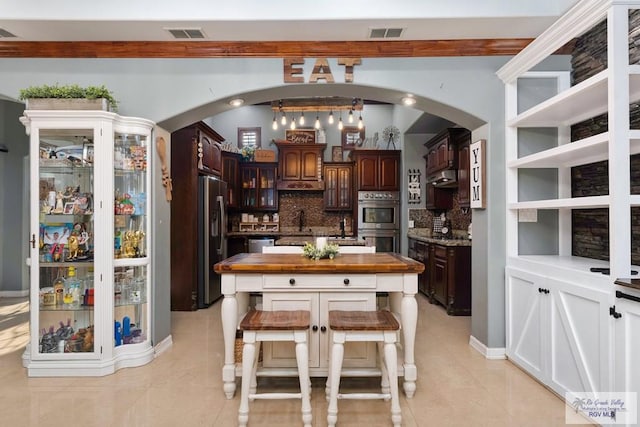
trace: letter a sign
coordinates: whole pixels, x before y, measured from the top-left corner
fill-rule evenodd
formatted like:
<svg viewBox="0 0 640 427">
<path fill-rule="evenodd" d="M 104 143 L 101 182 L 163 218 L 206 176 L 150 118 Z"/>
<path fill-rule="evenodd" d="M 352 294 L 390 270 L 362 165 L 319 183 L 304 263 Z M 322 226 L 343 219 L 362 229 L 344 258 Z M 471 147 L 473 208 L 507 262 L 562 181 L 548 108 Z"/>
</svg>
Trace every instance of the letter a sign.
<svg viewBox="0 0 640 427">
<path fill-rule="evenodd" d="M 486 175 L 485 170 L 485 140 L 478 140 L 470 145 L 470 190 L 470 208 L 486 208 L 486 188 L 485 179 Z"/>
</svg>

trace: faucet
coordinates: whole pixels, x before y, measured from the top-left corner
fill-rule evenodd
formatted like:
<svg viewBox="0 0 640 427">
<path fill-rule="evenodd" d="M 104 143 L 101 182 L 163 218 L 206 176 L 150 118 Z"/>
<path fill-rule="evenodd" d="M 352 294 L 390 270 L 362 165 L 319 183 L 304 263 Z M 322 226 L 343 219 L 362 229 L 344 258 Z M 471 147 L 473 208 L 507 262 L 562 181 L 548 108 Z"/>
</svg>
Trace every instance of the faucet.
<svg viewBox="0 0 640 427">
<path fill-rule="evenodd" d="M 299 231 L 302 231 L 304 226 L 304 210 L 300 210 L 299 215 Z"/>
<path fill-rule="evenodd" d="M 340 221 L 340 225 L 341 237 L 342 238 L 344 239 L 346 237 L 345 230 L 345 226 L 346 220 L 344 216 L 343 215 Z"/>
</svg>

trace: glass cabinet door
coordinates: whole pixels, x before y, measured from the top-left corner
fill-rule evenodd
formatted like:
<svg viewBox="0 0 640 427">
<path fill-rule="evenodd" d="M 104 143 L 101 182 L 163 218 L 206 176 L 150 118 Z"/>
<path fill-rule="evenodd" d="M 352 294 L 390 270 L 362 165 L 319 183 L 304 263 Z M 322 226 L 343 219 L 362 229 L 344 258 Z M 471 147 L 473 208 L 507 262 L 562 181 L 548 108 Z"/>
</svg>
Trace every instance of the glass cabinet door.
<svg viewBox="0 0 640 427">
<path fill-rule="evenodd" d="M 147 160 L 149 146 L 148 135 L 129 134 L 116 132 L 114 136 L 114 247 L 114 272 L 113 303 L 114 327 L 113 334 L 115 348 L 145 342 L 149 334 L 148 288 L 150 283 L 149 254 L 149 226 L 148 197 L 150 189 L 150 180 L 148 175 Z"/>
<path fill-rule="evenodd" d="M 37 198 L 39 237 L 33 236 L 31 246 L 36 255 L 31 258 L 38 276 L 31 281 L 37 280 L 38 295 L 37 342 L 33 341 L 32 350 L 35 357 L 50 357 L 54 353 L 83 353 L 85 358 L 94 352 L 95 305 L 93 273 L 94 269 L 94 208 L 93 204 L 94 184 L 93 149 L 94 129 L 35 129 L 36 137 L 39 141 L 39 155 L 37 160 L 32 160 L 32 165 L 37 164 L 38 185 Z M 32 304 L 36 299 L 32 295 Z"/>
</svg>

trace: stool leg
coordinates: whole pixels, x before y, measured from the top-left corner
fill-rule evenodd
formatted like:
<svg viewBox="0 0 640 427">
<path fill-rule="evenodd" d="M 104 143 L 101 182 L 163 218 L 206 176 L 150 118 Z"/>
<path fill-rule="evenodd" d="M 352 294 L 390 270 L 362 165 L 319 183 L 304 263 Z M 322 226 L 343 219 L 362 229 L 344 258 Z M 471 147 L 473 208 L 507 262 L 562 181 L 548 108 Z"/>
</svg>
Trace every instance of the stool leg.
<svg viewBox="0 0 640 427">
<path fill-rule="evenodd" d="M 397 350 L 394 342 L 386 342 L 384 346 L 385 362 L 388 374 L 391 397 L 391 417 L 394 427 L 400 427 L 402 418 L 401 413 L 401 409 L 399 403 L 397 372 Z"/>
<path fill-rule="evenodd" d="M 327 402 L 329 402 L 330 397 L 331 381 L 331 362 L 332 356 L 330 352 L 328 359 L 328 369 L 327 380 L 325 386 L 325 397 Z M 330 329 L 329 334 L 329 343 L 333 343 L 333 334 Z"/>
<path fill-rule="evenodd" d="M 329 427 L 334 427 L 337 422 L 338 407 L 337 404 L 340 382 L 341 370 L 344 352 L 344 333 L 340 333 L 334 332 L 333 339 L 330 365 L 331 363 L 330 380 L 330 396 L 328 410 L 327 421 Z"/>
<path fill-rule="evenodd" d="M 302 416 L 304 427 L 311 427 L 312 417 L 310 399 L 310 381 L 308 365 L 308 349 L 306 337 L 306 332 L 303 334 L 296 333 L 296 359 L 298 368 L 301 396 Z"/>
<path fill-rule="evenodd" d="M 257 341 L 255 345 L 255 351 L 254 364 L 253 362 L 251 377 L 250 394 L 256 394 L 257 390 L 257 369 L 260 350 L 262 343 L 261 341 Z M 253 401 L 254 399 L 250 397 L 249 401 Z"/>
<path fill-rule="evenodd" d="M 255 352 L 255 333 L 248 333 L 245 330 L 243 337 L 244 342 L 243 349 L 242 379 L 241 386 L 241 395 L 240 404 L 238 412 L 238 423 L 239 427 L 246 427 L 249 416 L 249 396 L 252 377 L 252 372 L 254 364 Z"/>
<path fill-rule="evenodd" d="M 390 394 L 389 381 L 388 371 L 387 371 L 385 362 L 384 353 L 384 343 L 380 341 L 376 343 L 377 348 L 377 352 L 379 363 L 381 370 L 381 393 L 386 394 Z M 386 398 L 384 400 L 388 402 L 389 398 Z"/>
</svg>

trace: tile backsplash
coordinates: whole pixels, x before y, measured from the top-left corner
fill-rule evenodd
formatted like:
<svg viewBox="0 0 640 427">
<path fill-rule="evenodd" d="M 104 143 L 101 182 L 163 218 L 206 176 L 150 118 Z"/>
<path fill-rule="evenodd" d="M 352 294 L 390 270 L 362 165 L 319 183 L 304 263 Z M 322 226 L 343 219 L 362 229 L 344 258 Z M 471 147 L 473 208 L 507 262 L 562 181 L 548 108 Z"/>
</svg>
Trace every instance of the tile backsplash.
<svg viewBox="0 0 640 427">
<path fill-rule="evenodd" d="M 446 211 L 446 215 L 452 224 L 453 232 L 458 231 L 466 233 L 468 227 L 472 220 L 472 213 L 470 209 L 466 209 L 463 211 L 459 206 L 458 192 L 455 192 L 453 196 L 453 208 Z M 409 220 L 414 220 L 414 228 L 426 228 L 430 230 L 433 228 L 433 221 L 434 215 L 440 215 L 441 211 L 435 211 L 424 209 L 409 209 Z"/>
</svg>

